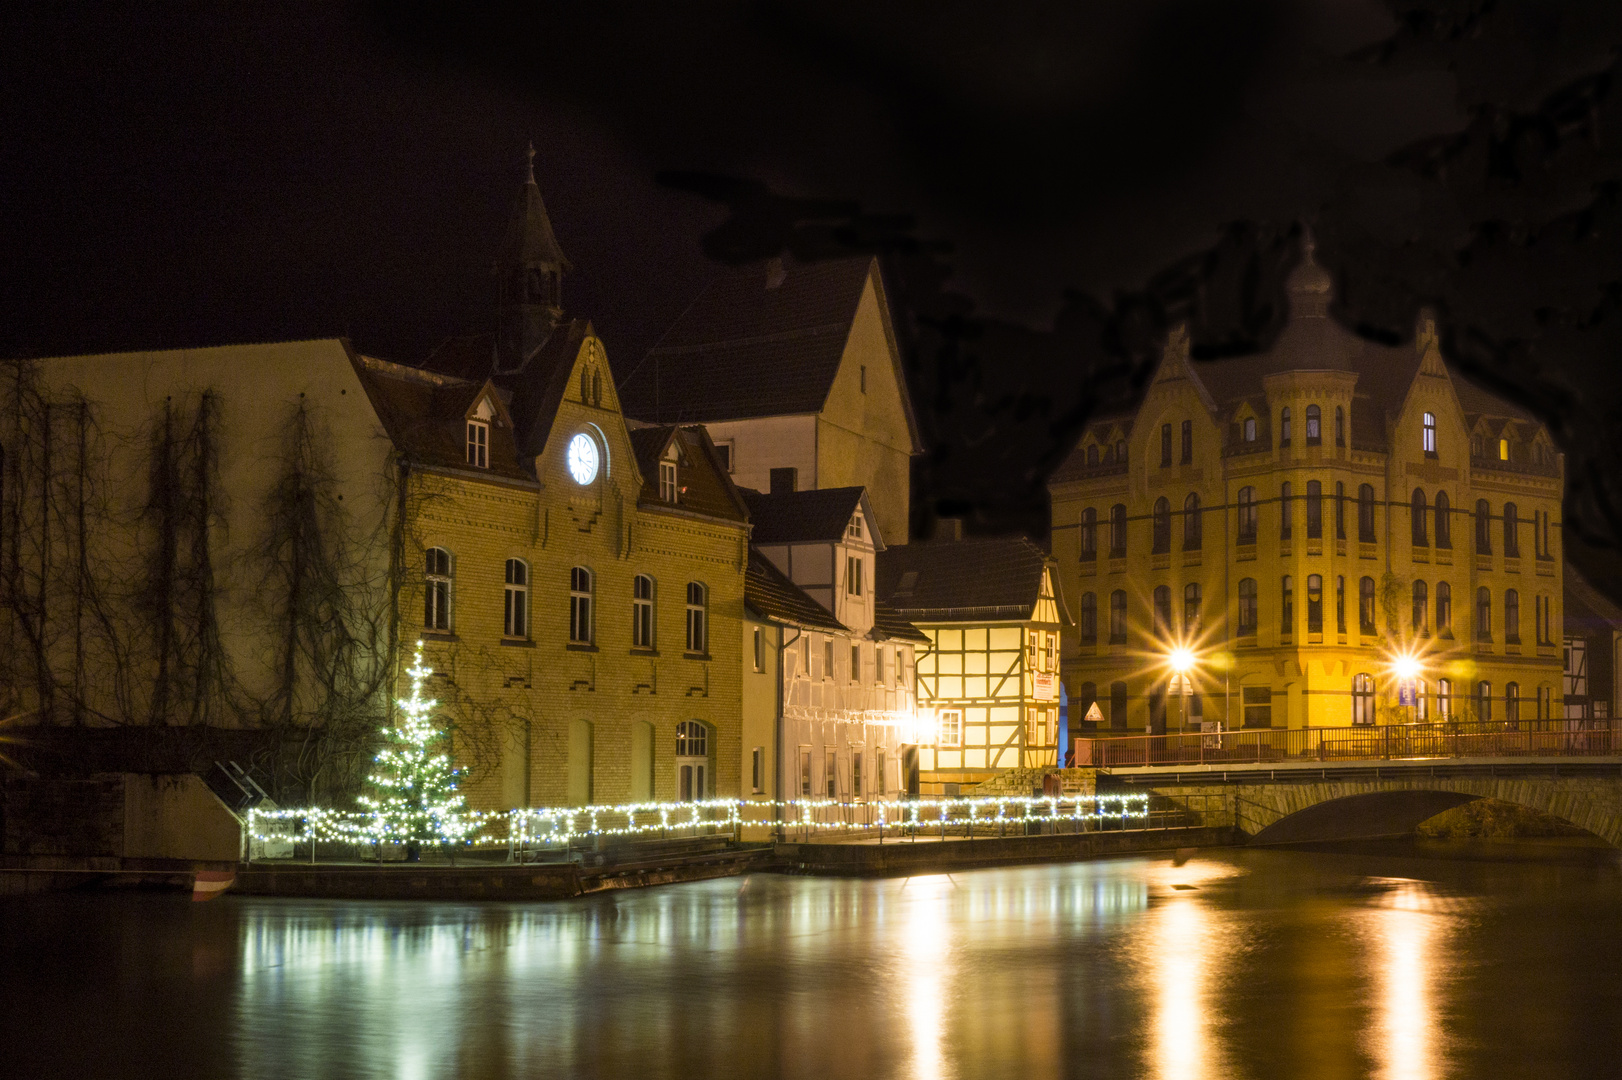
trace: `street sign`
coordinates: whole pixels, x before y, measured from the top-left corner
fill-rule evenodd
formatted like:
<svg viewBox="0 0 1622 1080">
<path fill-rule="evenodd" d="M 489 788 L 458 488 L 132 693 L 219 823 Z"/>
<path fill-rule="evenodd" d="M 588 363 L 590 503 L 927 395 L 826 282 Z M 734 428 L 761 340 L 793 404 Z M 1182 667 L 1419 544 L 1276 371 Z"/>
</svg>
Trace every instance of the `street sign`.
<svg viewBox="0 0 1622 1080">
<path fill-rule="evenodd" d="M 1399 685 L 1399 706 L 1415 706 L 1417 702 L 1417 689 L 1413 680 L 1403 680 Z"/>
<path fill-rule="evenodd" d="M 1098 702 L 1094 701 L 1090 706 L 1084 718 L 1088 722 L 1096 724 L 1103 722 L 1103 716 Z"/>
</svg>

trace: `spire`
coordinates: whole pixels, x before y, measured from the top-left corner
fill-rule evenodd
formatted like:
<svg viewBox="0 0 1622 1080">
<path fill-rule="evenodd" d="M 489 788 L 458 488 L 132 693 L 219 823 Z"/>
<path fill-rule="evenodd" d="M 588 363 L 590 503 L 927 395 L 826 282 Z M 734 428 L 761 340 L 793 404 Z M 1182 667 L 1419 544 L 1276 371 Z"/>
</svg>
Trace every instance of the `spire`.
<svg viewBox="0 0 1622 1080">
<path fill-rule="evenodd" d="M 1316 244 L 1309 225 L 1302 224 L 1302 260 L 1289 274 L 1286 283 L 1290 304 L 1290 315 L 1292 319 L 1306 317 L 1325 318 L 1333 285 L 1330 274 L 1315 261 Z"/>
<path fill-rule="evenodd" d="M 527 150 L 527 176 L 516 203 L 495 268 L 499 291 L 500 317 L 496 363 L 498 370 L 513 370 L 522 366 L 545 341 L 562 318 L 561 279 L 572 267 L 558 245 L 534 175 L 535 150 L 532 142 Z"/>
</svg>

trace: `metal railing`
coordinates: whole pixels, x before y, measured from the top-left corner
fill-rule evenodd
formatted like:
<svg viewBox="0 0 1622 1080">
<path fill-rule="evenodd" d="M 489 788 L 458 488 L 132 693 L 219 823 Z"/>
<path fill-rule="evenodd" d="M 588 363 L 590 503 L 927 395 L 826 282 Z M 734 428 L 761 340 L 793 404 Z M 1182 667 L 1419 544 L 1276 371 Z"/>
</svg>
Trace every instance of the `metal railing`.
<svg viewBox="0 0 1622 1080">
<path fill-rule="evenodd" d="M 1266 728 L 1084 738 L 1076 739 L 1076 766 L 1109 767 L 1267 764 L 1444 758 L 1543 757 L 1592 757 L 1622 754 L 1622 734 L 1609 727 L 1592 727 L 1565 720 L 1531 720 L 1515 722 L 1448 721 L 1394 725 L 1287 729 Z"/>
</svg>

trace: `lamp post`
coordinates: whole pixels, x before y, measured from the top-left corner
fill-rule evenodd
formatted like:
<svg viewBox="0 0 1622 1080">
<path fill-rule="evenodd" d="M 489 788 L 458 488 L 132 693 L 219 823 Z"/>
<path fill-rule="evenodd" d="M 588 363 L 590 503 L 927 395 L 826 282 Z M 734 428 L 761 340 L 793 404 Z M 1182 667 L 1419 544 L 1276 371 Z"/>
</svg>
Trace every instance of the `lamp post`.
<svg viewBox="0 0 1622 1080">
<path fill-rule="evenodd" d="M 1188 707 L 1188 696 L 1191 692 L 1191 684 L 1189 674 L 1195 664 L 1195 658 L 1193 652 L 1185 646 L 1178 646 L 1171 651 L 1168 657 L 1168 663 L 1173 672 L 1168 690 L 1179 696 L 1179 748 L 1186 730 Z"/>
<path fill-rule="evenodd" d="M 1417 705 L 1417 682 L 1421 669 L 1418 659 L 1410 654 L 1399 654 L 1392 659 L 1391 671 L 1397 682 L 1399 707 L 1407 706 L 1411 709 Z M 1414 717 L 1410 712 L 1410 722 Z"/>
</svg>

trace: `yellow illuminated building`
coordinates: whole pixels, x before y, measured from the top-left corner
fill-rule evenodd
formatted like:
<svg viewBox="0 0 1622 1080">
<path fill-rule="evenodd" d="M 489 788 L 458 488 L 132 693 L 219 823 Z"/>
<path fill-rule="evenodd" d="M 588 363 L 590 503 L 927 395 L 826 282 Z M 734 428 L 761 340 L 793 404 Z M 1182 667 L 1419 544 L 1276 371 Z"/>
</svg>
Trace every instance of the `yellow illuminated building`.
<svg viewBox="0 0 1622 1080">
<path fill-rule="evenodd" d="M 1328 317 L 1331 279 L 1314 261 L 1309 239 L 1305 259 L 1288 280 L 1291 319 L 1266 354 L 1196 363 L 1182 329 L 1171 333 L 1155 376 L 1134 413 L 1094 420 L 1050 483 L 1054 555 L 1075 622 L 1064 637 L 1063 676 L 1070 700 L 1071 735 L 1088 733 L 1087 708 L 1098 702 L 1103 732 L 1175 730 L 1180 722 L 1263 728 L 1331 727 L 1447 718 L 1510 721 L 1561 716 L 1562 569 L 1560 519 L 1564 465 L 1546 430 L 1525 411 L 1453 376 L 1443 361 L 1433 321 L 1422 317 L 1413 343 L 1389 347 L 1363 340 Z M 1172 696 L 1170 654 L 1181 646 L 1192 653 L 1189 693 Z M 1410 673 L 1415 692 L 1411 705 L 1399 696 L 1399 673 Z"/>
</svg>

